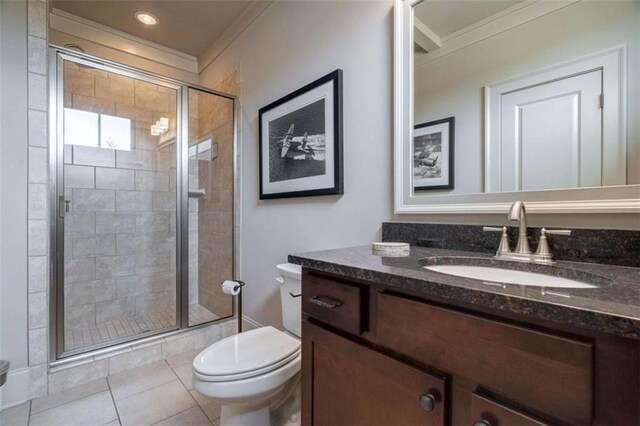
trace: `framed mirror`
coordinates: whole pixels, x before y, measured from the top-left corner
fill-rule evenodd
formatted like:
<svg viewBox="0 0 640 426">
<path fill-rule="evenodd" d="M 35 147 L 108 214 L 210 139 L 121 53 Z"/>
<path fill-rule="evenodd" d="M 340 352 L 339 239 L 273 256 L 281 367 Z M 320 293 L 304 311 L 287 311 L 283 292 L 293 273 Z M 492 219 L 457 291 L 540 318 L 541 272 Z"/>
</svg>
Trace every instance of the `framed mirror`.
<svg viewBox="0 0 640 426">
<path fill-rule="evenodd" d="M 601 1 L 560 0 L 556 1 L 500 0 L 396 0 L 394 33 L 395 109 L 395 212 L 401 214 L 446 213 L 503 213 L 515 199 L 526 201 L 528 210 L 540 213 L 640 213 L 640 110 L 640 2 L 635 0 Z"/>
</svg>

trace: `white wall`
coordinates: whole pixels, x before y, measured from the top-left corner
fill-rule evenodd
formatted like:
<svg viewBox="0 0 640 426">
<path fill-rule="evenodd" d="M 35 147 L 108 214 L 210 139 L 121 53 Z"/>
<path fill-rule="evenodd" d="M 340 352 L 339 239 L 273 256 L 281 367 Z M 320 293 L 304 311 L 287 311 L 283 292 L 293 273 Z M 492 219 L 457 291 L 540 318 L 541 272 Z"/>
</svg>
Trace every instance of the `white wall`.
<svg viewBox="0 0 640 426">
<path fill-rule="evenodd" d="M 275 265 L 286 261 L 288 253 L 367 244 L 378 239 L 381 223 L 392 215 L 392 1 L 342 1 L 338 2 L 276 2 L 200 75 L 200 84 L 211 87 L 234 66 L 241 63 L 241 90 L 242 244 L 241 278 L 247 282 L 243 295 L 243 314 L 263 324 L 281 325 L 279 287 L 273 278 L 277 275 Z M 267 104 L 338 68 L 344 70 L 344 157 L 345 195 L 263 201 L 259 201 L 258 170 L 258 110 Z"/>
<path fill-rule="evenodd" d="M 440 57 L 415 69 L 415 123 L 422 123 L 450 116 L 456 116 L 456 189 L 450 192 L 460 194 L 477 193 L 482 191 L 484 158 L 483 125 L 484 116 L 482 87 L 491 84 L 623 44 L 628 44 L 628 183 L 640 184 L 640 122 L 634 118 L 640 114 L 640 35 L 639 31 L 640 3 L 636 1 L 586 1 L 574 4 L 448 55 Z"/>
<path fill-rule="evenodd" d="M 2 351 L 1 358 L 11 361 L 10 375 L 3 389 L 3 404 L 14 404 L 16 399 L 24 398 L 28 378 L 27 365 L 27 179 L 27 9 L 25 1 L 1 2 L 0 3 L 1 14 L 0 31 L 0 74 L 1 78 L 0 131 L 0 255 L 0 336 Z"/>
</svg>

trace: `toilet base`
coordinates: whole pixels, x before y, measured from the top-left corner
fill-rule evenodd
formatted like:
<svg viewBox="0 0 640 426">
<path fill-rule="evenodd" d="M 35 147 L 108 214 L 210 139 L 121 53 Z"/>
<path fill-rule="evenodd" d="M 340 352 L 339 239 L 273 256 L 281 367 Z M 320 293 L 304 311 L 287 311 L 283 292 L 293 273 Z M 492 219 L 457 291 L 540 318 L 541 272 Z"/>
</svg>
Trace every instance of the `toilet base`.
<svg viewBox="0 0 640 426">
<path fill-rule="evenodd" d="M 221 411 L 220 426 L 270 426 L 270 411 L 268 401 L 262 404 L 253 406 L 245 406 L 223 405 Z"/>
</svg>

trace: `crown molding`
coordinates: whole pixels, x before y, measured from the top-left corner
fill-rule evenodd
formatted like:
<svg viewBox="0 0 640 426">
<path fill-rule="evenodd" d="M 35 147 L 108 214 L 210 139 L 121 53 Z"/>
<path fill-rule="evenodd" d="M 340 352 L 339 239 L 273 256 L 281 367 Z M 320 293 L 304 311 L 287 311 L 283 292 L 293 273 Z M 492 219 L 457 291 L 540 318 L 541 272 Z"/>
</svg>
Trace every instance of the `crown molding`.
<svg viewBox="0 0 640 426">
<path fill-rule="evenodd" d="M 441 37 L 442 47 L 415 60 L 415 68 L 439 59 L 460 50 L 495 36 L 539 18 L 584 0 L 525 0 L 486 18 L 446 36 Z"/>
<path fill-rule="evenodd" d="M 220 56 L 229 46 L 235 40 L 247 29 L 271 6 L 276 2 L 273 0 L 255 0 L 248 4 L 240 15 L 234 19 L 234 20 L 213 43 L 209 48 L 198 57 L 198 73 L 200 73 Z"/>
<path fill-rule="evenodd" d="M 199 58 L 149 41 L 52 7 L 50 15 L 49 25 L 51 29 L 113 49 L 168 66 L 195 74 L 199 73 L 218 58 L 229 46 L 236 39 L 260 17 L 275 1 L 271 0 L 255 0 L 250 3 L 244 9 Z"/>
<path fill-rule="evenodd" d="M 432 52 L 442 47 L 442 42 L 439 36 L 434 32 L 426 25 L 416 17 L 414 15 L 414 43 L 416 44 L 426 52 Z"/>
<path fill-rule="evenodd" d="M 53 8 L 50 14 L 49 25 L 51 29 L 64 33 L 113 49 L 117 50 L 168 66 L 195 74 L 198 70 L 198 61 L 196 57 L 149 41 L 103 25 L 57 9 Z"/>
</svg>

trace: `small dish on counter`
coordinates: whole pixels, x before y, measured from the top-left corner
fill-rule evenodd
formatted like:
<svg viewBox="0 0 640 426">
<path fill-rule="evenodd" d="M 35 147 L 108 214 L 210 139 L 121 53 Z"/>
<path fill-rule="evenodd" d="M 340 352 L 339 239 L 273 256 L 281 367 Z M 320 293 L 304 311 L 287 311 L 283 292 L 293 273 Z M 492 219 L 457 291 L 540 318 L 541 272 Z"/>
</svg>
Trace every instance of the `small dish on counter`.
<svg viewBox="0 0 640 426">
<path fill-rule="evenodd" d="M 373 242 L 372 245 L 372 253 L 375 255 L 387 257 L 399 257 L 408 256 L 410 253 L 410 246 L 408 243 L 396 242 Z"/>
</svg>

